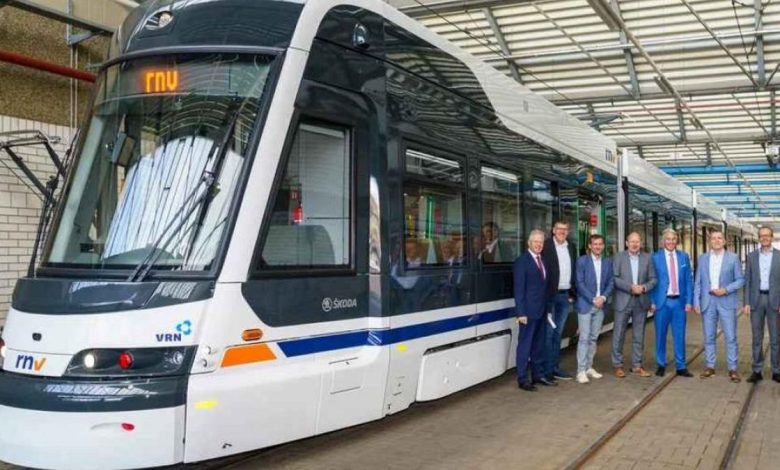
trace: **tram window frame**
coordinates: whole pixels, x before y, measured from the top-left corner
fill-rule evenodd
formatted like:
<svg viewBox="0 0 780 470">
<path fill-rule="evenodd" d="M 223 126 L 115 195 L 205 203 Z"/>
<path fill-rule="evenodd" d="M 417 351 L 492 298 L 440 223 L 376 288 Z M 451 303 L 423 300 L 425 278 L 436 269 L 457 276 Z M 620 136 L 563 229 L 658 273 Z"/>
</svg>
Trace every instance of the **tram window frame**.
<svg viewBox="0 0 780 470">
<path fill-rule="evenodd" d="M 484 214 L 485 191 L 482 184 L 483 169 L 488 168 L 494 171 L 505 172 L 516 177 L 518 186 L 517 201 L 518 220 L 516 221 L 518 228 L 518 243 L 514 250 L 513 257 L 509 261 L 487 262 L 483 261 L 481 255 L 482 251 L 474 254 L 480 266 L 484 269 L 499 268 L 503 268 L 514 263 L 515 259 L 523 252 L 526 237 L 524 224 L 526 211 L 525 202 L 526 197 L 525 192 L 526 176 L 521 170 L 508 168 L 491 162 L 479 161 L 479 217 L 480 241 L 482 236 L 482 227 L 487 223 L 496 221 L 485 221 Z M 493 192 L 488 191 L 489 194 L 498 194 Z"/>
<path fill-rule="evenodd" d="M 357 232 L 356 201 L 355 197 L 357 188 L 356 147 L 356 123 L 321 118 L 309 115 L 298 115 L 293 118 L 287 134 L 270 193 L 263 218 L 261 229 L 254 251 L 250 278 L 255 279 L 282 277 L 357 276 L 356 242 Z M 349 263 L 342 265 L 306 265 L 261 266 L 263 252 L 272 223 L 274 211 L 287 170 L 298 133 L 303 126 L 309 126 L 341 131 L 346 134 L 345 142 L 347 146 L 349 168 L 348 175 L 349 184 L 348 193 L 349 226 L 348 230 L 349 240 L 347 247 L 349 258 Z"/>
<path fill-rule="evenodd" d="M 399 262 L 404 272 L 409 271 L 455 269 L 465 269 L 470 266 L 469 231 L 468 223 L 469 215 L 467 183 L 468 177 L 468 165 L 467 158 L 447 150 L 420 143 L 412 138 L 403 141 L 400 147 L 401 169 L 401 180 L 400 211 L 402 219 L 402 246 L 399 256 Z M 407 264 L 405 248 L 408 239 L 407 232 L 405 206 L 406 188 L 409 183 L 419 186 L 443 190 L 454 190 L 460 195 L 461 211 L 460 229 L 462 249 L 462 263 L 450 267 L 445 263 L 427 264 L 411 267 Z M 410 150 L 429 156 L 459 163 L 461 174 L 461 182 L 450 182 L 427 177 L 423 175 L 409 171 L 407 163 L 407 155 Z"/>
</svg>

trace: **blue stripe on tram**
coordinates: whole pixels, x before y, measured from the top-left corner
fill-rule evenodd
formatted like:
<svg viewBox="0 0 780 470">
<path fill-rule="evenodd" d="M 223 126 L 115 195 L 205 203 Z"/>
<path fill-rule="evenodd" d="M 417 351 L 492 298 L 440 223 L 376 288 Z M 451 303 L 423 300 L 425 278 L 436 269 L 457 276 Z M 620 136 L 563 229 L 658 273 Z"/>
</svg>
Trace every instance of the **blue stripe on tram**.
<svg viewBox="0 0 780 470">
<path fill-rule="evenodd" d="M 279 342 L 278 345 L 287 357 L 292 357 L 360 346 L 381 346 L 426 337 L 499 321 L 514 316 L 514 309 L 507 308 L 499 310 L 451 318 L 385 330 L 369 330 L 290 340 Z"/>
</svg>

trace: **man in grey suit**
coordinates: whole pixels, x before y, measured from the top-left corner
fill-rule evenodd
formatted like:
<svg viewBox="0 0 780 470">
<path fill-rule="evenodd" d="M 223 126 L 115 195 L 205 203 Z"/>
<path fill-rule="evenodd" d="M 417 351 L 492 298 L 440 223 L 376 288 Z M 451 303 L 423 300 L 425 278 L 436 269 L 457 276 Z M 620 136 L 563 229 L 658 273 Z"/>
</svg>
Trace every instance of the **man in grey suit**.
<svg viewBox="0 0 780 470">
<path fill-rule="evenodd" d="M 752 327 L 752 373 L 747 381 L 751 383 L 755 383 L 763 379 L 762 372 L 764 359 L 763 348 L 764 326 L 765 322 L 769 332 L 771 352 L 772 379 L 780 383 L 780 365 L 778 343 L 778 315 L 780 311 L 780 251 L 772 248 L 773 230 L 768 227 L 762 227 L 759 231 L 760 249 L 750 253 L 747 259 L 745 293 L 746 301 L 743 312 L 750 315 Z"/>
<path fill-rule="evenodd" d="M 615 314 L 612 347 L 612 361 L 616 377 L 622 378 L 626 376 L 623 360 L 623 345 L 629 318 L 631 318 L 633 326 L 632 353 L 632 363 L 631 372 L 640 377 L 648 377 L 652 376 L 643 368 L 642 361 L 644 346 L 644 334 L 647 314 L 652 304 L 647 293 L 653 289 L 657 282 L 655 268 L 649 254 L 641 252 L 641 237 L 638 232 L 633 232 L 627 236 L 626 244 L 627 250 L 620 253 L 615 257 L 613 266 L 615 290 Z"/>
</svg>

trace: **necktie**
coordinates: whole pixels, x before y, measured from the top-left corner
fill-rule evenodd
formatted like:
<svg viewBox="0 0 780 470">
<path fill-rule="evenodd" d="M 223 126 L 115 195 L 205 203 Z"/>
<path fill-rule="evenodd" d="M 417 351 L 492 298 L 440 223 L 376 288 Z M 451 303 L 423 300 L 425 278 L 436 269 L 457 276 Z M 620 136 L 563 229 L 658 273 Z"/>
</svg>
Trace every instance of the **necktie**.
<svg viewBox="0 0 780 470">
<path fill-rule="evenodd" d="M 535 256 L 537 265 L 542 275 L 543 280 L 544 279 L 546 278 L 546 274 L 542 263 L 540 255 L 537 255 Z"/>
<path fill-rule="evenodd" d="M 669 254 L 670 272 L 670 277 L 671 289 L 672 295 L 678 295 L 678 291 L 677 278 L 676 268 L 673 256 L 674 256 L 674 252 Z"/>
</svg>

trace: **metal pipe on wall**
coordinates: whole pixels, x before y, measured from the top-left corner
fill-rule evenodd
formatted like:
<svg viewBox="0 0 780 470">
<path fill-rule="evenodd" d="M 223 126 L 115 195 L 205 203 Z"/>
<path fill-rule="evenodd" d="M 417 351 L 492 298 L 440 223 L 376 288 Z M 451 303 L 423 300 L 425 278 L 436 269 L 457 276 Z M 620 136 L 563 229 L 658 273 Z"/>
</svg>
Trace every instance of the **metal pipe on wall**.
<svg viewBox="0 0 780 470">
<path fill-rule="evenodd" d="M 66 77 L 88 82 L 95 82 L 96 78 L 95 74 L 65 66 L 48 62 L 38 59 L 20 54 L 0 49 L 0 62 L 5 62 L 46 72 Z"/>
</svg>

